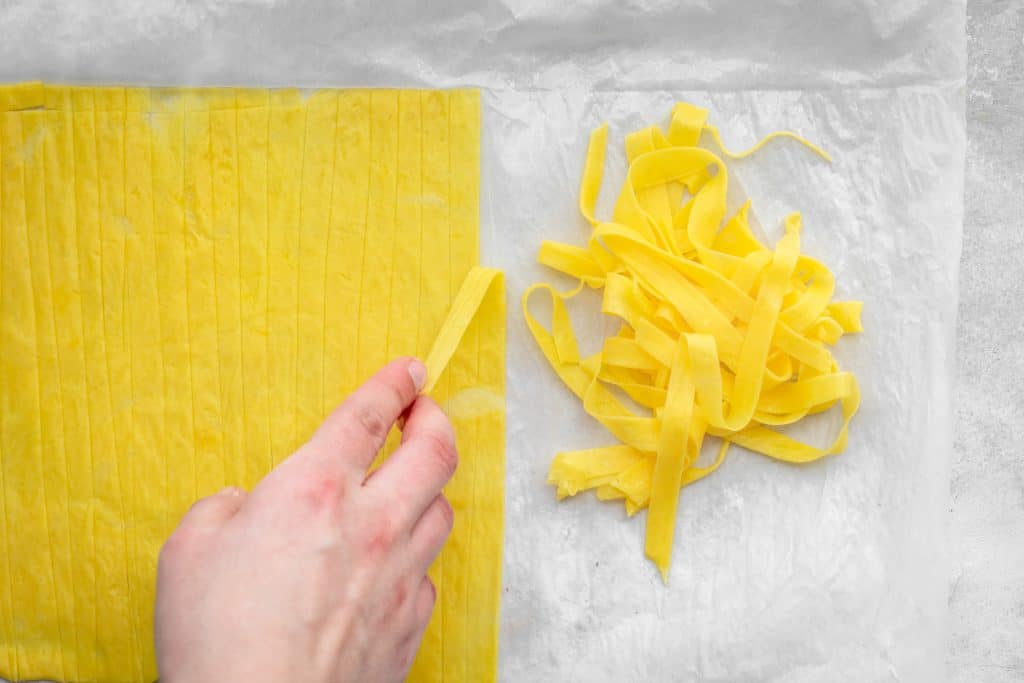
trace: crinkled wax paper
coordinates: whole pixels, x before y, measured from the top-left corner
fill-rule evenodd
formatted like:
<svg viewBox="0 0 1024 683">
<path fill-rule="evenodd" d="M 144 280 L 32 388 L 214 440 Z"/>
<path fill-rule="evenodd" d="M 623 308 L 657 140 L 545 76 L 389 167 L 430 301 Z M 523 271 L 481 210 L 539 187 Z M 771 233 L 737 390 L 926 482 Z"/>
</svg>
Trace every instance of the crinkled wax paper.
<svg viewBox="0 0 1024 683">
<path fill-rule="evenodd" d="M 66 7 L 16 0 L 0 6 L 0 79 L 163 84 L 346 86 L 479 86 L 484 88 L 482 234 L 484 263 L 506 268 L 510 298 L 505 559 L 500 665 L 501 680 L 934 681 L 944 678 L 947 603 L 946 510 L 951 443 L 950 392 L 962 212 L 964 13 L 963 2 L 836 0 L 565 2 L 297 3 L 251 0 L 66 3 Z M 615 145 L 628 130 L 666 121 L 671 104 L 682 98 L 709 108 L 727 143 L 740 147 L 772 129 L 791 128 L 819 143 L 837 159 L 832 167 L 785 140 L 730 168 L 736 196 L 749 195 L 765 236 L 778 237 L 785 212 L 804 212 L 804 251 L 835 271 L 839 297 L 864 299 L 864 335 L 842 339 L 835 355 L 859 377 L 864 397 L 846 453 L 797 469 L 737 449 L 719 472 L 682 493 L 673 568 L 667 589 L 642 553 L 643 515 L 626 520 L 620 505 L 600 503 L 587 495 L 558 505 L 544 475 L 556 450 L 612 443 L 550 371 L 518 315 L 517 296 L 528 283 L 552 277 L 533 262 L 541 238 L 581 242 L 587 231 L 576 211 L 578 183 L 589 129 L 608 119 Z M 580 337 L 597 340 L 605 327 L 586 296 L 575 307 Z M 606 210 L 623 171 L 620 146 L 614 148 L 602 198 Z"/>
</svg>

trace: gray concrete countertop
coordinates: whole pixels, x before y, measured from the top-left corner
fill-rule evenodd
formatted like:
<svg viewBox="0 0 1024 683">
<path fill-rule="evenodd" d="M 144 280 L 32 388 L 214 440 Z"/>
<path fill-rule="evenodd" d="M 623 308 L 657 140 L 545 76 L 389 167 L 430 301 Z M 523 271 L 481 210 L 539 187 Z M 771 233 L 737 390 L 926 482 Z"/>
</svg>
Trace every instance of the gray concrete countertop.
<svg viewBox="0 0 1024 683">
<path fill-rule="evenodd" d="M 952 556 L 950 680 L 962 683 L 981 681 L 996 683 L 1024 680 L 1024 416 L 1024 346 L 1020 339 L 1024 326 L 1024 230 L 1024 4 L 1019 0 L 973 0 L 968 3 L 967 144 L 964 236 L 961 266 L 958 336 L 958 381 L 954 397 L 957 421 L 951 492 L 951 552 Z"/>
<path fill-rule="evenodd" d="M 1004 683 L 1024 681 L 1024 343 L 1021 339 L 1024 328 L 1024 0 L 967 0 L 968 65 L 966 90 L 967 144 L 964 223 L 959 302 L 955 442 L 950 501 L 950 640 L 948 679 L 956 683 Z M 211 35 L 204 27 L 202 4 L 172 1 L 155 4 L 196 34 L 197 45 Z M 133 43 L 128 41 L 100 51 L 100 62 L 80 61 L 74 69 L 97 69 L 104 74 L 119 70 L 118 61 Z M 0 0 L 6 19 L 18 19 L 18 5 L 29 8 L 52 4 Z M 217 1 L 206 4 L 220 12 L 245 3 Z M 0 69 L 13 76 L 23 75 L 8 64 Z M 67 7 L 84 8 L 87 3 L 67 3 Z M 55 5 L 39 14 L 57 14 Z M 56 51 L 56 63 L 69 56 Z M 168 55 L 169 62 L 182 55 Z M 109 2 L 112 7 L 127 3 Z"/>
</svg>

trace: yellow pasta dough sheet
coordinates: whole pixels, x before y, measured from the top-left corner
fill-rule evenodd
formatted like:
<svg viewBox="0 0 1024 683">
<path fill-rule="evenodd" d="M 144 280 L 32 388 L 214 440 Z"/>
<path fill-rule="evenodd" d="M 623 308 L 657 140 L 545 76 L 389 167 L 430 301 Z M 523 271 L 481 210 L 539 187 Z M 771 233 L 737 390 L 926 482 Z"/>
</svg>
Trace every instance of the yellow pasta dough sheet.
<svg viewBox="0 0 1024 683">
<path fill-rule="evenodd" d="M 163 89 L 68 87 L 28 83 L 0 88 L 0 677 L 68 681 L 152 681 L 156 677 L 151 630 L 156 557 L 161 543 L 193 500 L 233 483 L 250 488 L 311 433 L 325 413 L 389 358 L 407 353 L 426 358 L 436 376 L 432 392 L 456 422 L 461 468 L 445 491 L 457 514 L 453 536 L 430 572 L 439 588 L 439 601 L 410 678 L 419 681 L 487 681 L 495 678 L 502 533 L 504 430 L 504 298 L 499 275 L 478 266 L 480 104 L 477 91 Z"/>
</svg>

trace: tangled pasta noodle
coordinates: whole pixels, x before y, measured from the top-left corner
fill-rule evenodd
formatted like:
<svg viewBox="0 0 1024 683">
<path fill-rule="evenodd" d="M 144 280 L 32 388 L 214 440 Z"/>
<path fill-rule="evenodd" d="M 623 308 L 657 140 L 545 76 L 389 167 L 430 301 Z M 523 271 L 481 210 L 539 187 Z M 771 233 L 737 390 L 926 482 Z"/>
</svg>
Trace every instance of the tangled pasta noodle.
<svg viewBox="0 0 1024 683">
<path fill-rule="evenodd" d="M 620 440 L 620 444 L 556 454 L 549 471 L 549 482 L 556 485 L 559 499 L 592 489 L 601 500 L 622 500 L 629 515 L 648 508 L 645 551 L 667 580 L 680 489 L 712 473 L 723 462 L 731 443 L 789 463 L 804 463 L 844 450 L 849 422 L 859 406 L 859 389 L 853 373 L 842 371 L 828 349 L 845 333 L 860 332 L 861 302 L 832 300 L 835 278 L 822 263 L 800 252 L 800 216 L 796 212 L 785 219 L 785 233 L 772 249 L 755 237 L 748 224 L 749 201 L 726 221 L 727 171 L 720 157 L 696 145 L 703 131 L 710 132 L 726 156 L 737 158 L 751 154 L 772 137 L 795 137 L 828 160 L 826 153 L 791 132 L 773 133 L 747 152 L 732 154 L 721 143 L 717 130 L 706 123 L 707 110 L 682 102 L 675 107 L 667 134 L 652 126 L 626 136 L 627 176 L 609 222 L 594 217 L 607 143 L 607 124 L 592 132 L 581 185 L 580 210 L 594 228 L 586 247 L 544 241 L 539 252 L 539 262 L 580 280 L 580 288 L 563 295 L 547 284 L 535 284 L 522 295 L 526 322 L 549 363 L 590 414 Z M 603 290 L 601 312 L 620 318 L 621 327 L 594 356 L 581 357 L 565 303 L 585 286 Z M 775 429 L 839 404 L 843 421 L 832 443 L 823 449 L 803 443 Z M 533 317 L 528 304 L 533 295 L 547 295 L 553 307 L 550 330 Z M 696 463 L 708 435 L 722 439 L 716 460 L 706 467 Z M 629 397 L 641 413 L 619 399 L 618 391 Z"/>
</svg>

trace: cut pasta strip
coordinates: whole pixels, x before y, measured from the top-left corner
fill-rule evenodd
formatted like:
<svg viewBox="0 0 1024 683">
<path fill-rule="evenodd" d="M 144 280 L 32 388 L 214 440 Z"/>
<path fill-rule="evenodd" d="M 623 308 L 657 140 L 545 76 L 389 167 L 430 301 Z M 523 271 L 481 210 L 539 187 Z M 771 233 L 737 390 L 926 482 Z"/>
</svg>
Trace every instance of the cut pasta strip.
<svg viewBox="0 0 1024 683">
<path fill-rule="evenodd" d="M 558 453 L 547 475 L 561 499 L 592 489 L 600 500 L 622 500 L 628 515 L 648 507 L 645 552 L 668 581 L 679 490 L 718 469 L 732 443 L 790 463 L 808 462 L 845 449 L 849 424 L 860 403 L 856 376 L 840 369 L 828 348 L 845 334 L 862 331 L 860 301 L 832 301 L 836 279 L 824 265 L 800 252 L 801 217 L 796 212 L 785 219 L 785 233 L 773 248 L 761 243 L 748 224 L 749 202 L 726 219 L 727 170 L 720 157 L 696 145 L 706 130 L 727 157 L 744 158 L 779 136 L 796 139 L 830 162 L 825 151 L 792 132 L 771 133 L 747 151 L 735 153 L 727 149 L 702 108 L 682 102 L 675 107 L 667 135 L 653 126 L 626 136 L 627 177 L 609 222 L 597 218 L 595 209 L 602 178 L 608 129 L 606 124 L 592 132 L 581 183 L 580 208 L 593 230 L 586 246 L 543 242 L 538 261 L 603 292 L 602 312 L 622 320 L 619 333 L 605 340 L 600 353 L 581 359 L 566 304 L 578 290 L 563 295 L 544 283 L 527 288 L 522 303 L 527 325 L 554 371 L 582 401 L 585 409 L 622 442 L 618 445 Z M 831 445 L 811 446 L 770 428 L 791 423 L 839 405 L 843 421 Z M 550 297 L 552 315 L 549 329 L 531 313 L 530 298 L 542 291 Z M 717 459 L 707 467 L 696 466 L 706 436 L 721 439 Z M 637 404 L 635 409 L 616 395 L 620 392 Z"/>
</svg>

